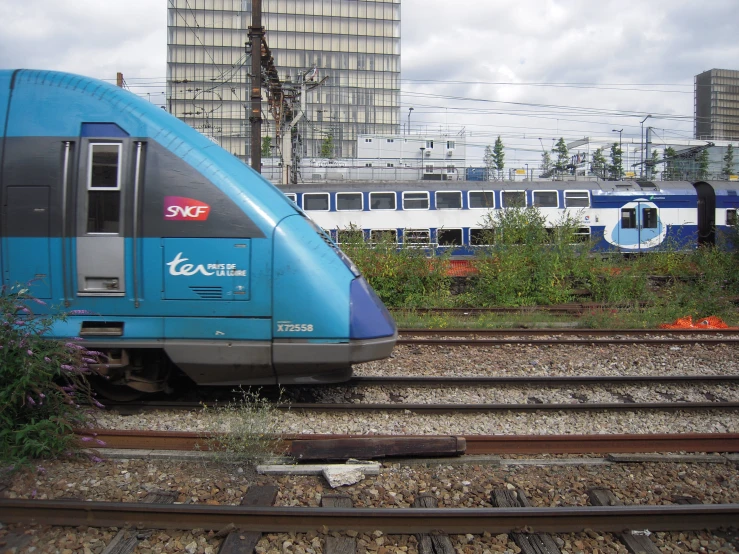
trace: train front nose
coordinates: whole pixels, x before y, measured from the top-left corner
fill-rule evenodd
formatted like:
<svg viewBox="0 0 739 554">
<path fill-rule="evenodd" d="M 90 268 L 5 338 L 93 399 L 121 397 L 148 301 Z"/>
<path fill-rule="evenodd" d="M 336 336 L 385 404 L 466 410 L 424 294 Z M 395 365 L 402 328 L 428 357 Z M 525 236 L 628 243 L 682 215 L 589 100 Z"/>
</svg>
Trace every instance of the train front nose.
<svg viewBox="0 0 739 554">
<path fill-rule="evenodd" d="M 374 291 L 363 277 L 358 277 L 351 282 L 350 291 L 350 339 L 352 359 L 352 363 L 357 363 L 384 358 L 390 355 L 397 339 L 397 330 L 394 320 Z"/>
</svg>

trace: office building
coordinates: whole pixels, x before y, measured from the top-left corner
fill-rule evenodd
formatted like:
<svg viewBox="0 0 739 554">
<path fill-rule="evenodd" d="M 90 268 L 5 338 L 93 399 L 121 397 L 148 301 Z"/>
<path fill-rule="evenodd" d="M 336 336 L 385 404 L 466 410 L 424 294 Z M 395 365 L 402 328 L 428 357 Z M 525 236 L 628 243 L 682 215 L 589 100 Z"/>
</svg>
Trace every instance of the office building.
<svg viewBox="0 0 739 554">
<path fill-rule="evenodd" d="M 316 82 L 325 81 L 307 94 L 306 110 L 298 126 L 298 156 L 317 157 L 330 145 L 334 157 L 355 157 L 358 134 L 399 134 L 400 24 L 400 0 L 262 0 L 262 18 L 268 44 L 281 80 L 297 84 L 305 73 L 316 67 Z M 246 50 L 248 28 L 251 24 L 251 0 L 170 0 L 168 11 L 168 43 L 167 94 L 169 111 L 242 159 L 248 159 L 250 148 L 250 125 L 248 120 L 250 55 Z M 263 137 L 271 137 L 272 152 L 277 156 L 274 127 L 267 104 L 263 103 Z"/>
<path fill-rule="evenodd" d="M 695 76 L 695 117 L 694 126 L 696 139 L 711 140 L 739 140 L 739 70 L 712 69 Z"/>
</svg>

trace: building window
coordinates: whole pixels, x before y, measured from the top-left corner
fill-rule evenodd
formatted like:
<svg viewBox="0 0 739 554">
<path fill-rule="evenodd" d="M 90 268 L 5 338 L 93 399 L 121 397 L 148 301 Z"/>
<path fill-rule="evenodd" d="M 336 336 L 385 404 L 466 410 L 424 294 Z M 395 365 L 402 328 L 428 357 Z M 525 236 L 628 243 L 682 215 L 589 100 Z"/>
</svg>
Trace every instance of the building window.
<svg viewBox="0 0 739 554">
<path fill-rule="evenodd" d="M 524 191 L 501 191 L 501 199 L 502 207 L 507 208 L 516 207 L 521 208 L 526 207 L 526 199 Z"/>
<path fill-rule="evenodd" d="M 446 170 L 447 174 L 451 174 L 455 172 L 455 166 L 453 165 L 447 165 Z"/>
<path fill-rule="evenodd" d="M 533 191 L 533 205 L 537 207 L 558 208 L 558 202 L 557 191 Z"/>
<path fill-rule="evenodd" d="M 429 192 L 402 192 L 403 206 L 403 210 L 425 210 L 429 209 Z"/>
<path fill-rule="evenodd" d="M 388 138 L 387 140 L 386 138 L 387 143 L 393 143 L 394 141 L 394 139 L 392 139 Z"/>
<path fill-rule="evenodd" d="M 303 209 L 307 211 L 329 211 L 329 193 L 303 193 Z"/>
<path fill-rule="evenodd" d="M 363 208 L 363 198 L 361 192 L 337 193 L 336 200 L 336 207 L 337 211 L 361 211 Z"/>
<path fill-rule="evenodd" d="M 440 191 L 436 193 L 436 209 L 462 209 L 462 195 L 461 191 Z"/>
<path fill-rule="evenodd" d="M 577 207 L 590 207 L 589 194 L 587 191 L 565 191 L 564 195 L 565 205 L 566 208 Z"/>
<path fill-rule="evenodd" d="M 396 196 L 394 192 L 369 192 L 370 200 L 370 210 L 396 210 Z"/>
<path fill-rule="evenodd" d="M 425 173 L 433 173 L 434 169 L 434 168 L 433 164 L 427 164 L 429 165 L 425 165 Z"/>
<path fill-rule="evenodd" d="M 494 208 L 494 195 L 493 191 L 471 191 L 468 193 L 469 207 L 471 209 L 490 209 Z"/>
<path fill-rule="evenodd" d="M 445 147 L 449 150 L 453 150 L 455 147 L 455 141 L 447 141 L 446 145 L 448 145 Z"/>
<path fill-rule="evenodd" d="M 389 168 L 393 168 L 394 167 L 394 163 L 388 163 L 385 165 Z"/>
<path fill-rule="evenodd" d="M 372 143 L 372 139 L 370 138 L 365 138 L 365 143 Z"/>
<path fill-rule="evenodd" d="M 433 149 L 434 147 L 434 141 L 432 140 L 426 140 L 426 144 L 425 148 L 428 149 Z"/>
<path fill-rule="evenodd" d="M 370 162 L 366 162 L 365 165 L 365 167 L 371 167 L 374 165 Z"/>
</svg>

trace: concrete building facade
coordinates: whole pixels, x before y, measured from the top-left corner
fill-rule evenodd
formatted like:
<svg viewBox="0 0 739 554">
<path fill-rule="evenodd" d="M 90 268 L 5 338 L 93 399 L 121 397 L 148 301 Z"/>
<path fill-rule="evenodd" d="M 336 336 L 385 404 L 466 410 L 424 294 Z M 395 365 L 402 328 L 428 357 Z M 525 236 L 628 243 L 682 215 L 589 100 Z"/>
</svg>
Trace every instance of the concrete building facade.
<svg viewBox="0 0 739 554">
<path fill-rule="evenodd" d="M 307 93 L 306 110 L 299 124 L 299 156 L 318 157 L 329 143 L 335 157 L 356 157 L 357 136 L 364 133 L 393 134 L 399 133 L 400 29 L 400 0 L 262 0 L 262 21 L 280 79 L 297 84 L 306 72 L 316 69 L 315 83 L 327 78 L 320 86 Z M 248 112 L 250 55 L 246 50 L 248 28 L 251 24 L 252 0 L 170 0 L 168 10 L 167 102 L 169 111 L 245 161 L 250 149 Z M 275 137 L 274 123 L 269 120 L 269 109 L 263 104 L 263 137 Z"/>
<path fill-rule="evenodd" d="M 739 140 L 739 70 L 712 69 L 695 76 L 695 106 L 694 135 L 696 139 L 709 140 Z"/>
</svg>

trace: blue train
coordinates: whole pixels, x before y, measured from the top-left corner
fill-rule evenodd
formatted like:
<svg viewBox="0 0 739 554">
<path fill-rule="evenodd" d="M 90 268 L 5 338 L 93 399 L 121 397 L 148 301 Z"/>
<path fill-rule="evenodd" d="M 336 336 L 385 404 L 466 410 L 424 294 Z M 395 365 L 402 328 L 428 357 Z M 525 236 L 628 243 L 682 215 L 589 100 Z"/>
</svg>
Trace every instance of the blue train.
<svg viewBox="0 0 739 554">
<path fill-rule="evenodd" d="M 340 244 L 356 229 L 361 229 L 370 243 L 383 237 L 408 246 L 452 251 L 452 255 L 470 255 L 493 236 L 487 230 L 490 223 L 488 216 L 497 210 L 513 207 L 536 207 L 548 223 L 554 227 L 565 215 L 578 222 L 577 234 L 581 240 L 591 241 L 594 250 L 620 252 L 645 252 L 670 247 L 688 248 L 716 242 L 718 232 L 736 233 L 739 183 L 727 181 L 700 182 L 638 181 L 549 181 L 450 182 L 344 183 L 340 182 L 282 186 L 281 190 Z"/>
<path fill-rule="evenodd" d="M 0 256 L 3 284 L 31 282 L 31 293 L 54 308 L 73 314 L 53 328 L 52 337 L 84 337 L 87 346 L 107 352 L 108 364 L 97 369 L 106 377 L 104 393 L 113 398 L 166 390 L 171 377 L 181 371 L 197 384 L 218 385 L 335 382 L 351 377 L 351 364 L 388 357 L 398 336 L 394 321 L 356 267 L 312 221 L 274 186 L 210 140 L 162 110 L 124 90 L 90 78 L 58 72 L 31 70 L 0 70 L 0 193 L 2 197 Z"/>
</svg>

